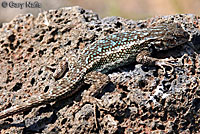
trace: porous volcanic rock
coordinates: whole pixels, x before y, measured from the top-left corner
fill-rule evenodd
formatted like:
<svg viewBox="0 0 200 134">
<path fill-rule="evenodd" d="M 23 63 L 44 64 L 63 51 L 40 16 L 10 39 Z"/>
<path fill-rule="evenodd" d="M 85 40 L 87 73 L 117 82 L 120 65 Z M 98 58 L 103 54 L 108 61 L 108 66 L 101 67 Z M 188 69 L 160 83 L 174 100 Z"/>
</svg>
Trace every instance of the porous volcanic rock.
<svg viewBox="0 0 200 134">
<path fill-rule="evenodd" d="M 200 53 L 199 55 L 200 38 L 199 25 L 200 17 L 192 14 L 181 14 L 150 18 L 150 19 L 137 21 L 125 19 L 120 17 L 109 17 L 101 19 L 97 14 L 79 7 L 69 7 L 40 13 L 38 17 L 34 17 L 30 14 L 16 16 L 10 23 L 4 23 L 0 29 L 0 80 L 0 109 L 2 110 L 13 106 L 27 100 L 32 96 L 36 96 L 46 92 L 53 86 L 58 86 L 58 80 L 53 79 L 53 75 L 61 62 L 71 55 L 72 51 L 75 55 L 87 46 L 108 35 L 118 32 L 131 31 L 157 25 L 161 23 L 179 23 L 190 35 L 190 40 L 185 44 L 174 49 L 169 50 L 152 54 L 153 57 L 163 59 L 167 58 L 172 61 L 171 66 L 165 66 L 161 68 L 157 66 L 144 65 L 135 63 L 118 68 L 107 73 L 110 79 L 109 84 L 104 88 L 102 93 L 96 96 L 102 106 L 88 102 L 84 97 L 86 91 L 91 85 L 83 86 L 81 90 L 72 97 L 35 108 L 29 110 L 0 120 L 0 133 L 86 133 L 186 133 L 200 133 Z"/>
</svg>

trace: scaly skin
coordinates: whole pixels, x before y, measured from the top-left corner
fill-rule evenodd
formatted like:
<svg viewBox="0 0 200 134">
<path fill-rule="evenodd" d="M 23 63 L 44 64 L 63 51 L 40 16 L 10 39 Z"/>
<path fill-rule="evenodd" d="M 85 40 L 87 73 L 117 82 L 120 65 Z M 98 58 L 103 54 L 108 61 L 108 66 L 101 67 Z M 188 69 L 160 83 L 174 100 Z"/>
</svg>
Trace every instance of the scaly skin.
<svg viewBox="0 0 200 134">
<path fill-rule="evenodd" d="M 41 105 L 46 104 L 59 99 L 64 98 L 70 97 L 80 89 L 79 87 L 83 81 L 84 76 L 90 72 L 95 71 L 103 72 L 104 73 L 110 70 L 118 67 L 135 61 L 138 54 L 145 50 L 151 52 L 150 48 L 156 49 L 157 51 L 162 50 L 166 50 L 180 45 L 187 42 L 189 39 L 189 34 L 182 29 L 180 25 L 175 23 L 171 24 L 161 24 L 157 26 L 150 28 L 145 28 L 129 32 L 119 33 L 113 34 L 108 36 L 103 39 L 97 41 L 90 46 L 86 48 L 79 54 L 77 62 L 74 62 L 69 69 L 65 77 L 61 79 L 59 83 L 59 87 L 52 88 L 48 93 L 42 94 L 36 97 L 33 97 L 23 103 L 0 112 L 0 119 L 16 114 Z"/>
</svg>

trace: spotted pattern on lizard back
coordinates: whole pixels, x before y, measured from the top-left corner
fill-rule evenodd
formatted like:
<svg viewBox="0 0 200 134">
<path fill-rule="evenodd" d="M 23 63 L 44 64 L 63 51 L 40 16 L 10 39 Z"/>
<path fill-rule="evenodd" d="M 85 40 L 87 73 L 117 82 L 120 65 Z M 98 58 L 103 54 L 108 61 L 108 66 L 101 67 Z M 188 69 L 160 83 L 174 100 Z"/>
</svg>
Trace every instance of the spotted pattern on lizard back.
<svg viewBox="0 0 200 134">
<path fill-rule="evenodd" d="M 144 50 L 150 51 L 151 46 L 152 47 L 157 50 L 166 50 L 180 45 L 187 42 L 189 38 L 189 33 L 185 32 L 179 24 L 174 23 L 170 24 L 161 24 L 157 26 L 149 28 L 138 29 L 134 31 L 128 32 L 118 33 L 110 35 L 98 41 L 87 47 L 81 52 L 77 58 L 78 60 L 71 65 L 70 66 L 69 70 L 64 78 L 59 81 L 59 86 L 52 88 L 49 92 L 42 94 L 38 96 L 32 97 L 25 102 L 0 112 L 0 119 L 32 108 L 41 105 L 46 104 L 59 99 L 64 98 L 70 97 L 80 89 L 79 87 L 82 82 L 83 84 L 83 79 L 85 75 L 92 71 L 99 71 L 104 73 L 110 70 L 126 64 L 128 63 L 135 62 L 137 55 Z"/>
<path fill-rule="evenodd" d="M 116 68 L 125 64 L 132 62 L 134 62 L 137 54 L 144 50 L 148 50 L 149 52 L 149 48 L 153 47 L 158 50 L 164 50 L 175 47 L 188 41 L 189 35 L 182 29 L 180 25 L 174 23 L 172 24 L 165 24 L 150 28 L 146 28 L 140 29 L 134 31 L 114 34 L 107 37 L 103 39 L 98 41 L 85 49 L 84 50 L 79 57 L 78 64 L 80 67 L 81 65 L 83 69 L 86 68 L 87 72 L 90 70 L 94 70 L 104 72 L 106 72 L 111 69 Z"/>
</svg>

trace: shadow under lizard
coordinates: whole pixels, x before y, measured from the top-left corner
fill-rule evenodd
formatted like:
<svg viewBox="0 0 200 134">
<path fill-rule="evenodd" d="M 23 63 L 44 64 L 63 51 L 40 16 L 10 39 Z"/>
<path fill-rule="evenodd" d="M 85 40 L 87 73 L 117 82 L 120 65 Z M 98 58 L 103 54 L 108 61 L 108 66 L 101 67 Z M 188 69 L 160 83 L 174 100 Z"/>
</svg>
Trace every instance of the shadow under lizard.
<svg viewBox="0 0 200 134">
<path fill-rule="evenodd" d="M 141 62 L 141 61 L 145 62 L 145 60 L 137 59 L 137 56 L 142 53 L 145 52 L 144 54 L 149 56 L 151 53 L 150 47 L 151 49 L 152 47 L 158 51 L 163 50 L 167 50 L 186 43 L 189 39 L 189 34 L 185 31 L 183 29 L 180 24 L 175 23 L 165 24 L 164 23 L 153 27 L 140 29 L 133 31 L 113 34 L 108 36 L 103 39 L 97 41 L 91 45 L 87 47 L 81 52 L 77 58 L 78 60 L 72 64 L 67 73 L 65 77 L 59 80 L 59 86 L 51 89 L 46 93 L 39 95 L 36 97 L 32 97 L 25 102 L 21 104 L 11 107 L 0 112 L 0 119 L 13 115 L 20 112 L 26 111 L 32 108 L 42 105 L 50 103 L 50 102 L 58 100 L 62 98 L 66 98 L 71 96 L 79 90 L 78 85 L 84 81 L 84 77 L 94 71 L 100 72 L 104 73 L 112 69 L 114 69 L 120 66 L 137 61 L 137 62 Z"/>
</svg>

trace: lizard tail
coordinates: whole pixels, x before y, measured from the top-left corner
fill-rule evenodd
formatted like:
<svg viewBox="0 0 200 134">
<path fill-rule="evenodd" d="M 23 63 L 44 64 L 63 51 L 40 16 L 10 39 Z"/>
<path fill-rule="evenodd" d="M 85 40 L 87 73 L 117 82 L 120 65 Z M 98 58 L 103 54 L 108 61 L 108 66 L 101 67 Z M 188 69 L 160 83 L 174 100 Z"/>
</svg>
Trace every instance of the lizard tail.
<svg viewBox="0 0 200 134">
<path fill-rule="evenodd" d="M 82 84 L 78 85 L 80 86 L 73 87 L 69 85 L 68 86 L 64 85 L 60 86 L 61 87 L 54 88 L 48 92 L 44 94 L 37 96 L 31 97 L 30 100 L 25 101 L 27 102 L 22 102 L 22 103 L 15 106 L 13 106 L 0 112 L 0 119 L 2 119 L 12 115 L 26 111 L 31 109 L 35 107 L 37 107 L 41 105 L 47 104 L 56 100 L 58 100 L 69 97 L 74 94 L 74 93 L 78 91 Z M 66 87 L 63 87 L 64 86 Z"/>
<path fill-rule="evenodd" d="M 44 94 L 38 97 L 33 97 L 29 100 L 18 105 L 14 106 L 11 107 L 0 112 L 0 119 L 2 119 L 9 116 L 13 115 L 17 113 L 23 112 L 35 107 L 45 104 L 47 104 L 47 102 L 51 102 L 53 100 L 48 98 L 50 97 L 48 96 L 47 96 Z"/>
</svg>

